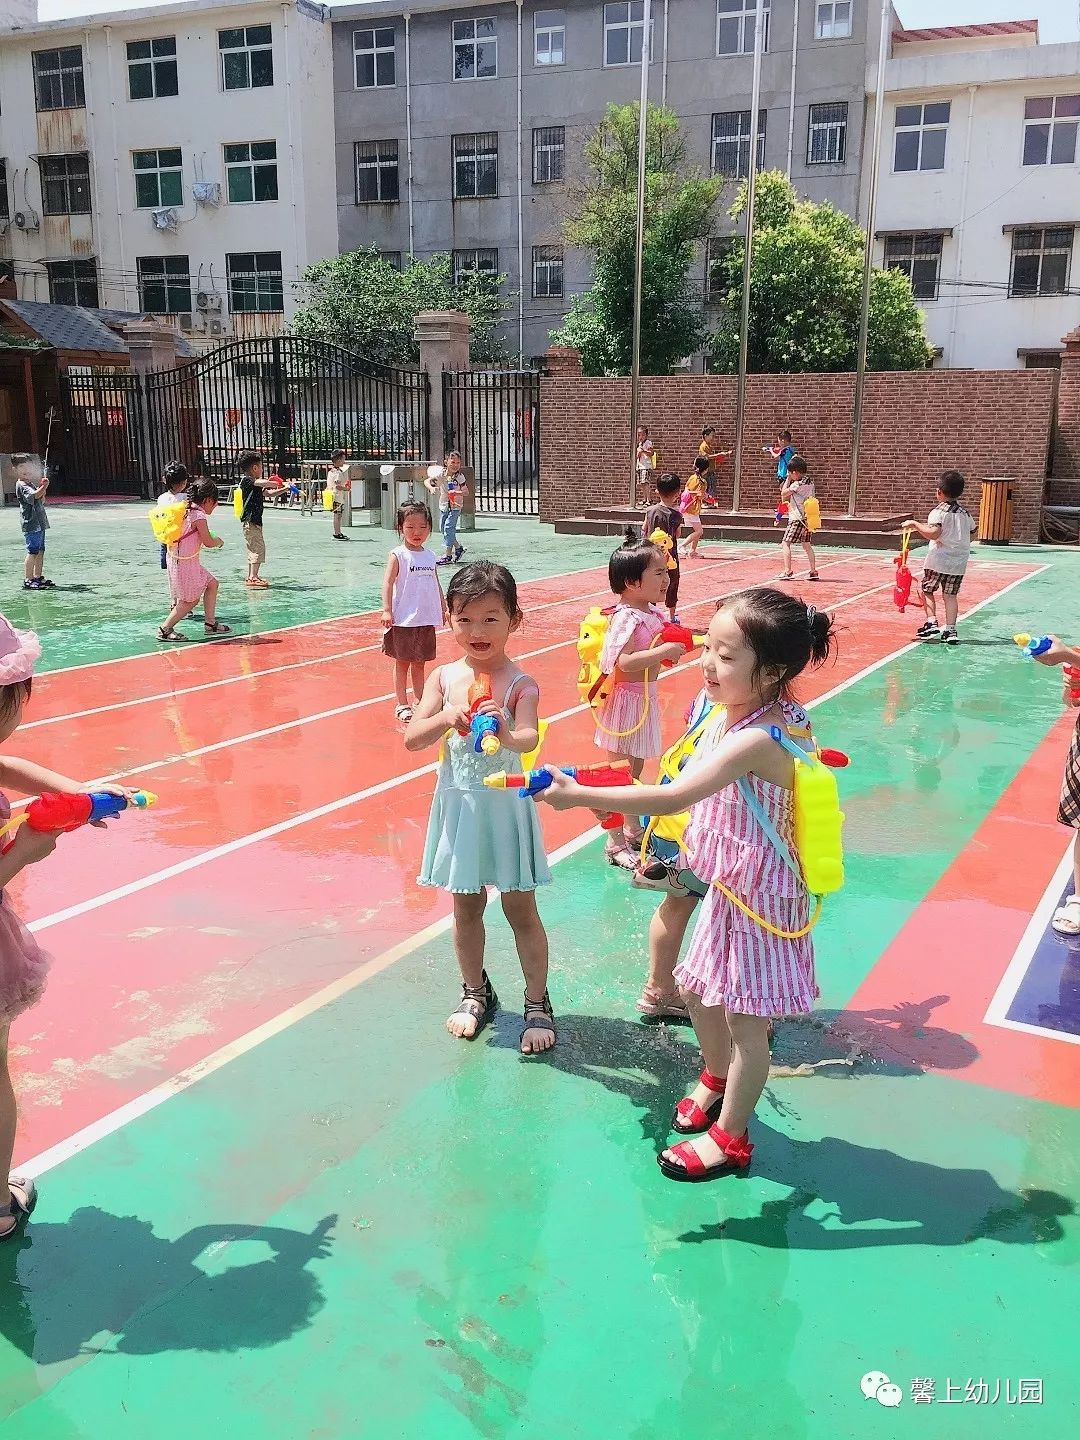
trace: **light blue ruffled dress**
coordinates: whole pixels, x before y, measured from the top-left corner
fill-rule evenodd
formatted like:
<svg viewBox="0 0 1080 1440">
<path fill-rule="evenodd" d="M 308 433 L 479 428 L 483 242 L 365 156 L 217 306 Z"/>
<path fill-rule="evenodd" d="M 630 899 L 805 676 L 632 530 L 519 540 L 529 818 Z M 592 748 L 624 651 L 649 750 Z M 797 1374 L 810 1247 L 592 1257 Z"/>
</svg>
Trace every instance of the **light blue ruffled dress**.
<svg viewBox="0 0 1080 1440">
<path fill-rule="evenodd" d="M 535 800 L 522 798 L 519 790 L 494 790 L 484 786 L 483 777 L 502 771 L 521 774 L 521 756 L 504 748 L 492 756 L 474 753 L 470 738 L 454 731 L 446 739 L 430 816 L 418 883 L 456 893 L 478 893 L 489 885 L 500 891 L 531 891 L 551 880 Z M 506 708 L 520 673 L 509 686 L 502 704 Z"/>
</svg>

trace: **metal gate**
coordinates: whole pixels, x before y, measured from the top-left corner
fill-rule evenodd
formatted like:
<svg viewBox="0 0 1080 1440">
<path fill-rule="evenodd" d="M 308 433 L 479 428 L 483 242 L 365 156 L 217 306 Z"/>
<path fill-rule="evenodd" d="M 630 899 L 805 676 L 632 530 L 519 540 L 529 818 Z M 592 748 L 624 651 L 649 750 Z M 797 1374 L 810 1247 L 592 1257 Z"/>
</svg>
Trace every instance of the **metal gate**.
<svg viewBox="0 0 1080 1440">
<path fill-rule="evenodd" d="M 329 460 L 332 450 L 343 447 L 354 460 L 420 461 L 427 450 L 430 387 L 427 373 L 377 365 L 339 346 L 316 340 L 288 336 L 256 338 L 224 344 L 190 363 L 140 376 L 128 370 L 70 372 L 61 379 L 68 439 L 65 490 L 70 493 L 121 493 L 154 496 L 165 463 L 180 458 L 193 473 L 228 483 L 236 478 L 236 458 L 247 449 L 261 453 L 269 467 L 287 479 L 301 475 L 304 464 Z"/>
<path fill-rule="evenodd" d="M 529 515 L 539 514 L 540 404 L 540 378 L 537 372 L 510 370 L 443 372 L 443 410 L 446 448 L 460 450 L 464 464 L 475 472 L 476 509 L 487 512 Z"/>
</svg>

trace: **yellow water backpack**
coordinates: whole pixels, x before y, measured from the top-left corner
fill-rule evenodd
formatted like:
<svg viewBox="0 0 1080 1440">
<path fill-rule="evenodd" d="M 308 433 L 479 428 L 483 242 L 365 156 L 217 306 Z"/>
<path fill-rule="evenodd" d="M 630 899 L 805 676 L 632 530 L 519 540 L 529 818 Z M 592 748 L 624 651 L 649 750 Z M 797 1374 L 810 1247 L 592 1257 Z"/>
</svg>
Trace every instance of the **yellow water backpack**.
<svg viewBox="0 0 1080 1440">
<path fill-rule="evenodd" d="M 820 529 L 821 523 L 820 505 L 816 497 L 810 496 L 803 503 L 803 511 L 806 528 L 812 533 Z"/>
<path fill-rule="evenodd" d="M 580 699 L 595 709 L 600 707 L 608 697 L 613 686 L 613 676 L 601 670 L 600 661 L 610 619 L 614 607 L 603 608 L 596 606 L 590 608 L 580 623 L 577 647 L 580 664 L 577 683 Z"/>
<path fill-rule="evenodd" d="M 148 512 L 148 517 L 155 539 L 162 545 L 169 546 L 178 542 L 183 536 L 187 518 L 187 499 L 173 500 L 168 501 L 164 501 Z"/>
<path fill-rule="evenodd" d="M 232 500 L 234 513 L 238 519 L 242 519 L 245 506 L 245 499 L 240 485 L 238 482 L 234 487 Z"/>
</svg>

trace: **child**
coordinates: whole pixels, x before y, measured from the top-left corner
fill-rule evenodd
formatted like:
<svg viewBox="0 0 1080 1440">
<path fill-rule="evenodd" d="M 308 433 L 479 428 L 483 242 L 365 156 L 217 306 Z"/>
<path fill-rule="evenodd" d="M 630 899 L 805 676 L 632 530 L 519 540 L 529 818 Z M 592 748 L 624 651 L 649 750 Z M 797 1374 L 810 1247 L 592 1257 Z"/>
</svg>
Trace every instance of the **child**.
<svg viewBox="0 0 1080 1440">
<path fill-rule="evenodd" d="M 958 596 L 970 556 L 971 536 L 977 523 L 958 501 L 965 488 L 964 478 L 957 470 L 943 472 L 936 491 L 937 505 L 930 513 L 926 525 L 913 520 L 904 521 L 904 527 L 917 533 L 930 542 L 919 584 L 926 620 L 916 633 L 919 639 L 939 639 L 943 644 L 959 644 L 957 630 Z M 944 597 L 945 629 L 939 627 L 935 593 L 940 589 Z"/>
<path fill-rule="evenodd" d="M 0 1242 L 13 1237 L 34 1208 L 37 1197 L 33 1181 L 9 1174 L 17 1127 L 17 1109 L 8 1067 L 8 1038 L 11 1022 L 40 999 L 44 989 L 49 958 L 10 907 L 6 891 L 12 880 L 25 868 L 46 858 L 54 849 L 59 837 L 54 833 L 38 833 L 25 824 L 17 830 L 11 847 L 0 859 L 0 1177 Z M 18 727 L 31 692 L 33 665 L 41 653 L 35 634 L 17 631 L 0 615 L 0 742 L 7 740 Z M 31 794 L 43 792 L 80 793 L 86 786 L 22 759 L 0 759 L 0 784 Z M 94 790 L 129 796 L 133 793 L 123 787 L 95 782 Z M 6 797 L 0 794 L 0 813 L 6 821 L 11 809 Z"/>
<path fill-rule="evenodd" d="M 448 622 L 447 610 L 436 569 L 436 558 L 425 546 L 432 532 L 432 519 L 429 507 L 424 502 L 409 502 L 398 507 L 395 524 L 403 543 L 389 554 L 384 574 L 382 622 L 386 628 L 382 652 L 395 661 L 396 720 L 407 722 L 413 718 L 413 709 L 408 702 L 408 681 L 411 675 L 414 696 L 418 704 L 423 694 L 426 665 L 436 658 L 436 628 Z"/>
<path fill-rule="evenodd" d="M 166 464 L 162 476 L 163 489 L 158 498 L 158 505 L 183 504 L 190 477 L 187 467 L 181 462 L 175 460 Z M 167 545 L 160 544 L 160 563 L 162 571 L 167 569 Z"/>
<path fill-rule="evenodd" d="M 475 1039 L 499 1003 L 484 967 L 486 886 L 500 890 L 502 907 L 512 929 L 525 981 L 524 1024 L 519 1042 L 522 1054 L 541 1054 L 557 1042 L 548 990 L 548 940 L 536 907 L 535 888 L 551 881 L 535 806 L 514 791 L 485 788 L 482 778 L 500 771 L 521 773 L 520 756 L 537 746 L 539 692 L 535 681 L 506 657 L 506 643 L 522 621 L 516 583 L 506 567 L 487 561 L 468 564 L 453 577 L 448 589 L 449 624 L 465 658 L 433 670 L 404 739 L 410 753 L 445 742 L 418 883 L 452 893 L 454 946 L 463 980 L 461 1003 L 446 1023 L 452 1036 Z M 497 719 L 501 749 L 493 756 L 478 754 L 460 728 L 468 726 L 468 694 L 476 680 L 488 680 L 494 698 L 482 708 Z"/>
<path fill-rule="evenodd" d="M 54 581 L 43 577 L 45 542 L 45 532 L 50 526 L 44 502 L 49 480 L 38 457 L 34 454 L 20 452 L 11 455 L 11 461 L 16 480 L 15 493 L 21 508 L 21 524 L 26 550 L 23 590 L 55 589 Z"/>
<path fill-rule="evenodd" d="M 459 562 L 464 552 L 464 547 L 457 542 L 457 527 L 464 498 L 469 492 L 469 488 L 462 474 L 463 465 L 460 453 L 455 450 L 448 453 L 442 467 L 434 466 L 430 467 L 424 483 L 429 492 L 439 498 L 440 528 L 445 544 L 445 555 L 435 563 L 446 565 Z"/>
<path fill-rule="evenodd" d="M 327 473 L 326 483 L 333 493 L 333 507 L 332 511 L 333 523 L 332 538 L 341 541 L 350 539 L 342 533 L 343 514 L 347 496 L 351 488 L 350 472 L 347 463 L 347 450 L 337 449 L 332 452 L 330 466 Z"/>
<path fill-rule="evenodd" d="M 725 460 L 734 452 L 730 450 L 719 450 L 712 448 L 718 443 L 716 427 L 706 424 L 703 428 L 698 458 L 707 461 L 704 473 L 706 488 L 706 503 L 715 507 L 718 503 L 715 491 L 717 473 L 712 461 Z"/>
<path fill-rule="evenodd" d="M 671 543 L 667 563 L 668 581 L 665 601 L 672 623 L 677 621 L 677 606 L 681 574 L 679 566 L 678 539 L 682 524 L 682 513 L 677 506 L 682 487 L 680 477 L 674 473 L 661 475 L 657 480 L 658 503 L 649 507 L 646 511 L 642 529 L 642 537 L 647 540 L 658 530 L 670 537 Z"/>
<path fill-rule="evenodd" d="M 703 534 L 703 525 L 701 519 L 702 506 L 707 498 L 707 482 L 709 474 L 709 459 L 700 455 L 694 460 L 694 470 L 688 478 L 679 501 L 679 509 L 690 532 L 690 538 L 683 553 L 688 557 L 697 558 L 699 544 Z"/>
<path fill-rule="evenodd" d="M 248 588 L 263 589 L 269 588 L 269 582 L 260 576 L 259 571 L 266 558 L 263 519 L 265 491 L 274 491 L 280 488 L 281 482 L 278 476 L 263 477 L 263 460 L 257 452 L 249 451 L 239 456 L 240 486 L 243 503 L 241 518 L 243 533 L 247 548 L 247 575 L 245 583 Z"/>
<path fill-rule="evenodd" d="M 684 651 L 677 643 L 654 644 L 665 623 L 657 605 L 669 586 L 666 558 L 658 546 L 639 538 L 632 527 L 626 528 L 624 543 L 611 554 L 608 568 L 610 589 L 620 598 L 609 619 L 599 667 L 611 677 L 609 694 L 594 712 L 595 742 L 614 762 L 629 759 L 632 774 L 636 779 L 642 772 L 645 760 L 658 756 L 661 750 L 660 717 L 652 696 L 661 662 L 683 658 Z M 605 847 L 605 859 L 620 868 L 634 870 L 641 831 L 629 815 L 640 813 L 640 807 L 631 807 L 623 832 L 610 832 Z"/>
<path fill-rule="evenodd" d="M 808 664 L 821 665 L 833 647 L 830 617 L 777 590 L 757 587 L 744 592 L 719 609 L 711 622 L 701 660 L 707 696 L 725 706 L 725 718 L 704 743 L 700 762 L 669 785 L 605 789 L 601 795 L 610 808 L 635 807 L 656 814 L 673 814 L 689 807 L 688 860 L 695 874 L 709 881 L 688 953 L 673 975 L 686 998 L 706 1064 L 697 1086 L 671 1117 L 675 1128 L 698 1137 L 665 1150 L 657 1159 L 664 1174 L 674 1180 L 709 1180 L 746 1169 L 752 1152 L 747 1126 L 767 1081 L 769 1069 L 768 1027 L 771 1017 L 808 1013 L 818 995 L 809 925 L 810 905 L 794 844 L 794 763 L 785 731 L 793 719 L 789 686 Z M 558 809 L 596 805 L 596 793 L 558 773 L 542 797 Z M 791 938 L 778 938 L 736 906 L 713 881 L 720 881 L 748 907 Z M 769 836 L 759 815 L 766 818 L 784 850 Z"/>
<path fill-rule="evenodd" d="M 637 503 L 640 505 L 649 503 L 653 487 L 653 473 L 656 463 L 654 443 L 649 439 L 649 427 L 642 425 L 637 428 L 636 435 L 635 463 L 637 486 Z"/>
<path fill-rule="evenodd" d="M 184 529 L 179 539 L 167 548 L 167 561 L 172 609 L 156 633 L 160 642 L 183 642 L 187 637 L 175 629 L 176 624 L 190 615 L 199 601 L 203 602 L 205 635 L 210 636 L 230 634 L 230 627 L 215 618 L 219 581 L 200 563 L 200 553 L 203 548 L 216 549 L 223 547 L 223 540 L 210 534 L 208 520 L 218 503 L 218 490 L 215 481 L 205 479 L 195 482 L 188 494 Z"/>
<path fill-rule="evenodd" d="M 1073 892 L 1054 913 L 1051 920 L 1052 928 L 1059 934 L 1070 937 L 1080 936 L 1080 715 L 1078 717 L 1066 763 L 1057 816 L 1058 822 L 1076 831 L 1073 849 Z M 1066 645 L 1052 636 L 1051 649 L 1033 657 L 1041 664 L 1053 667 L 1064 664 L 1073 667 L 1080 667 L 1080 649 Z M 1065 675 L 1063 679 L 1063 701 L 1071 708 L 1080 708 L 1080 692 L 1076 678 Z"/>
<path fill-rule="evenodd" d="M 800 455 L 793 455 L 787 463 L 786 477 L 781 488 L 781 500 L 787 502 L 789 522 L 782 541 L 784 568 L 780 579 L 793 579 L 791 546 L 796 543 L 802 544 L 810 568 L 808 578 L 811 582 L 819 580 L 815 555 L 811 541 L 811 533 L 806 521 L 804 502 L 815 494 L 814 483 L 808 478 L 806 462 Z"/>
</svg>

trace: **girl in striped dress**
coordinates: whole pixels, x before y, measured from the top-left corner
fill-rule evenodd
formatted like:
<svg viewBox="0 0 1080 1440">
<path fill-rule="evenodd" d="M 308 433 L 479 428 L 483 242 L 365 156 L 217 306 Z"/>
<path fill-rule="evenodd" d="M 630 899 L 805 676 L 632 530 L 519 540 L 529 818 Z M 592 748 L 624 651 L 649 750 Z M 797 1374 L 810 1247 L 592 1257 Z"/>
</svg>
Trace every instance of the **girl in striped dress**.
<svg viewBox="0 0 1080 1440">
<path fill-rule="evenodd" d="M 632 775 L 639 778 L 646 760 L 657 758 L 662 751 L 660 717 L 655 695 L 657 674 L 663 661 L 682 659 L 684 652 L 680 644 L 655 644 L 666 620 L 658 605 L 667 592 L 669 577 L 666 555 L 657 545 L 640 538 L 633 527 L 626 527 L 624 542 L 609 557 L 609 586 L 620 599 L 610 615 L 599 666 L 611 679 L 608 697 L 594 711 L 595 743 L 614 761 L 629 760 Z M 626 829 L 610 833 L 604 850 L 608 862 L 633 871 L 641 832 L 629 815 Z"/>
<path fill-rule="evenodd" d="M 830 617 L 772 588 L 755 588 L 727 601 L 711 621 L 701 659 L 706 695 L 725 708 L 724 722 L 705 737 L 696 763 L 668 785 L 602 790 L 608 809 L 632 808 L 651 814 L 673 814 L 690 808 L 687 866 L 710 887 L 701 905 L 688 953 L 674 974 L 685 997 L 706 1064 L 697 1085 L 672 1114 L 672 1129 L 697 1138 L 668 1147 L 658 1158 L 663 1174 L 675 1180 L 706 1180 L 746 1169 L 752 1149 L 747 1127 L 769 1075 L 769 1020 L 810 1011 L 818 995 L 809 922 L 809 899 L 794 843 L 794 759 L 773 736 L 801 715 L 791 701 L 791 683 L 809 665 L 821 665 L 833 647 Z M 541 798 L 559 808 L 596 805 L 597 793 L 558 774 Z M 786 857 L 766 830 L 766 823 L 785 848 Z"/>
</svg>

